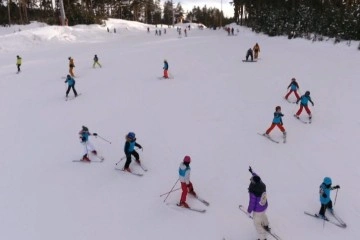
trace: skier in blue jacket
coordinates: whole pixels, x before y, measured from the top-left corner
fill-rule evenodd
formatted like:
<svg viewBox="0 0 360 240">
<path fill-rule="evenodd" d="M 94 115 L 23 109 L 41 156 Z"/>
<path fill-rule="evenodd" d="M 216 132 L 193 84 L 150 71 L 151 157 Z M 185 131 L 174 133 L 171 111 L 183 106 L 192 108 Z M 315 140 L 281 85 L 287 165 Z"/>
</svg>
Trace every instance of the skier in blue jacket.
<svg viewBox="0 0 360 240">
<path fill-rule="evenodd" d="M 135 133 L 134 132 L 130 132 L 125 136 L 126 140 L 124 150 L 126 157 L 126 161 L 123 170 L 126 171 L 131 172 L 130 168 L 129 168 L 131 161 L 131 157 L 134 156 L 138 164 L 141 165 L 140 159 L 139 155 L 135 149 L 135 147 L 137 147 L 142 150 L 142 146 L 140 144 L 136 143 Z"/>
<path fill-rule="evenodd" d="M 75 95 L 76 98 L 78 95 L 76 90 L 75 89 L 75 80 L 69 75 L 67 75 L 67 77 L 65 81 L 66 84 L 67 82 L 68 86 L 66 93 L 66 98 L 67 98 L 70 91 L 72 89 Z"/>
<path fill-rule="evenodd" d="M 163 71 L 164 69 L 163 76 L 165 78 L 169 78 L 168 73 L 169 65 L 167 61 L 168 60 L 164 60 L 164 64 Z"/>
<path fill-rule="evenodd" d="M 310 121 L 312 117 L 310 109 L 308 107 L 308 102 L 311 102 L 312 106 L 314 106 L 314 102 L 311 100 L 310 93 L 309 91 L 306 91 L 304 95 L 300 96 L 302 97 L 296 101 L 296 104 L 298 104 L 300 100 L 300 107 L 296 114 L 295 115 L 296 118 L 300 118 L 299 117 L 304 107 L 309 116 Z"/>
<path fill-rule="evenodd" d="M 330 209 L 328 210 L 333 211 L 333 207 L 332 202 L 330 196 L 330 191 L 335 189 L 339 189 L 341 187 L 338 185 L 331 187 L 332 183 L 332 181 L 330 177 L 325 177 L 322 184 L 320 186 L 319 193 L 320 197 L 321 207 L 319 212 L 319 216 L 325 219 L 326 219 L 325 215 L 326 209 Z"/>
<path fill-rule="evenodd" d="M 278 127 L 283 134 L 284 138 L 286 136 L 286 132 L 284 126 L 283 128 L 283 124 L 282 117 L 284 116 L 281 111 L 281 107 L 279 106 L 278 105 L 275 109 L 274 116 L 271 126 L 269 127 L 263 135 L 268 137 L 270 133 L 276 125 Z"/>
</svg>

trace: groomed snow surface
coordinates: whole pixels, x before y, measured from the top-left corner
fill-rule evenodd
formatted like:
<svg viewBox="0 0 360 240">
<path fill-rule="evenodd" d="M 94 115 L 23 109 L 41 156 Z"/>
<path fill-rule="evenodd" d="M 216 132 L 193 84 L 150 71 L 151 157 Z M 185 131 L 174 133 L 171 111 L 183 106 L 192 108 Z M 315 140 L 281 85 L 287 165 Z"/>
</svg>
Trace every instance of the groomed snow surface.
<svg viewBox="0 0 360 240">
<path fill-rule="evenodd" d="M 269 37 L 252 32 L 248 29 L 235 26 L 237 35 L 229 37 L 224 30 L 198 29 L 194 24 L 186 37 L 179 38 L 176 29 L 167 29 L 167 35 L 155 36 L 155 26 L 150 26 L 151 32 L 145 31 L 148 25 L 112 19 L 106 23 L 111 31 L 116 28 L 117 34 L 107 32 L 106 27 L 97 25 L 68 27 L 48 26 L 39 23 L 0 29 L 0 153 L 0 238 L 5 240 L 101 240 L 143 240 L 147 239 L 196 240 L 256 240 L 257 236 L 252 222 L 238 208 L 239 204 L 248 205 L 249 165 L 260 175 L 267 186 L 269 206 L 267 213 L 272 229 L 285 240 L 316 240 L 360 239 L 359 148 L 360 123 L 358 110 L 360 99 L 359 91 L 360 55 L 356 48 L 359 43 L 334 45 L 331 41 L 313 43 L 302 39 L 289 40 L 285 37 Z M 166 205 L 160 195 L 170 190 L 178 178 L 178 166 L 186 154 L 192 157 L 192 180 L 197 194 L 210 202 L 209 208 L 190 196 L 187 201 L 190 206 L 207 209 L 205 215 Z M 318 188 L 325 176 L 332 177 L 333 183 L 341 185 L 334 209 L 349 225 L 344 229 L 304 215 L 304 211 L 319 212 Z M 141 159 L 149 170 L 142 178 L 113 169 L 123 155 L 124 135 L 133 130 L 144 150 L 140 151 Z M 309 89 L 314 103 L 312 124 L 303 124 L 292 116 L 299 107 L 283 99 L 292 76 L 297 79 L 302 93 Z M 83 125 L 112 142 L 108 143 L 98 138 L 90 137 L 98 152 L 106 158 L 103 163 L 75 163 L 71 160 L 81 158 L 83 150 L 77 135 Z M 288 134 L 287 143 L 276 144 L 260 136 L 270 125 L 276 105 L 282 106 L 284 126 Z M 64 101 L 66 87 L 64 79 L 68 72 L 68 59 L 71 55 L 75 59 L 76 90 L 82 94 L 78 99 Z M 243 63 L 246 51 L 257 42 L 261 45 L 260 60 L 256 63 Z M 164 59 L 168 60 L 173 79 L 160 80 Z M 169 195 L 167 202 L 176 204 L 180 198 L 180 190 Z M 21 74 L 16 74 L 16 54 L 23 58 Z M 103 68 L 92 68 L 94 54 L 98 55 Z M 282 134 L 277 128 L 271 134 L 273 138 L 281 140 Z M 142 172 L 134 162 L 131 166 L 133 171 Z"/>
</svg>

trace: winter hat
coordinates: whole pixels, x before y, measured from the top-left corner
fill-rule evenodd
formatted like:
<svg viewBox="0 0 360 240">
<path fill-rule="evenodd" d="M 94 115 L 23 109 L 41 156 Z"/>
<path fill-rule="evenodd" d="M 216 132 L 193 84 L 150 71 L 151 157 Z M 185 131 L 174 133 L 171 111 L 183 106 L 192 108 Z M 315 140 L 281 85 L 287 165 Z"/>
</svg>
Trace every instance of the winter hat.
<svg viewBox="0 0 360 240">
<path fill-rule="evenodd" d="M 132 139 L 130 140 L 135 139 L 135 133 L 134 132 L 130 132 L 127 134 L 127 138 Z"/>
<path fill-rule="evenodd" d="M 278 105 L 275 109 L 276 111 L 281 110 L 281 107 L 279 106 Z"/>
<path fill-rule="evenodd" d="M 292 81 L 296 81 L 296 79 L 294 78 L 291 79 Z"/>
<path fill-rule="evenodd" d="M 86 126 L 82 126 L 82 130 L 85 131 L 89 131 L 89 130 Z M 68 74 L 68 76 L 69 76 L 69 75 Z"/>
<path fill-rule="evenodd" d="M 332 181 L 330 177 L 325 177 L 323 181 L 323 183 L 327 185 L 331 185 L 332 183 Z"/>
<path fill-rule="evenodd" d="M 184 163 L 190 163 L 191 161 L 191 157 L 189 156 L 185 156 L 183 160 Z"/>
<path fill-rule="evenodd" d="M 256 175 L 257 176 L 253 176 L 251 179 L 254 183 L 258 183 L 262 180 L 261 179 L 260 177 Z"/>
<path fill-rule="evenodd" d="M 306 96 L 309 96 L 310 94 L 309 90 L 308 92 L 307 90 L 305 93 Z"/>
</svg>

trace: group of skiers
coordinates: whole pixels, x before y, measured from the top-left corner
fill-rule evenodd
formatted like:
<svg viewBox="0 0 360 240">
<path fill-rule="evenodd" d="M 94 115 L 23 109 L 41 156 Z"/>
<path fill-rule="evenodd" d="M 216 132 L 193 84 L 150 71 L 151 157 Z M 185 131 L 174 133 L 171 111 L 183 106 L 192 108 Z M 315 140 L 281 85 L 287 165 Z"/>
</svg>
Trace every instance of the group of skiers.
<svg viewBox="0 0 360 240">
<path fill-rule="evenodd" d="M 299 109 L 294 116 L 298 119 L 300 118 L 300 115 L 304 109 L 304 107 L 309 117 L 310 122 L 312 118 L 312 114 L 308 106 L 309 101 L 314 107 L 314 103 L 312 100 L 310 96 L 310 91 L 306 91 L 305 94 L 300 97 L 297 91 L 299 90 L 299 85 L 294 77 L 293 79 L 292 77 L 291 82 L 287 88 L 291 90 L 286 94 L 284 98 L 287 100 L 291 93 L 294 93 L 297 99 L 298 100 L 294 103 L 298 104 L 300 101 L 300 107 Z M 281 113 L 281 108 L 280 106 L 276 106 L 274 114 L 274 117 L 271 125 L 266 131 L 263 135 L 267 137 L 269 137 L 270 132 L 272 131 L 275 126 L 277 126 L 283 134 L 284 138 L 286 137 L 286 132 L 284 126 L 283 128 L 283 124 L 282 117 L 285 115 Z"/>
</svg>

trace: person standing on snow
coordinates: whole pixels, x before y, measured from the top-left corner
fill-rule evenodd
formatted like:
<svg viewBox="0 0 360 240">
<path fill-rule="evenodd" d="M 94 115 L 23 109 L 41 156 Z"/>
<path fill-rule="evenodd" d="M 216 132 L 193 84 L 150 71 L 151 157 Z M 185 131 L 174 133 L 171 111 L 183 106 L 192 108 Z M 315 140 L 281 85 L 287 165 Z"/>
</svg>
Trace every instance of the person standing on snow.
<svg viewBox="0 0 360 240">
<path fill-rule="evenodd" d="M 253 61 L 253 50 L 250 48 L 249 48 L 246 55 L 246 61 L 248 61 L 248 58 L 251 57 L 251 61 Z"/>
<path fill-rule="evenodd" d="M 66 98 L 67 98 L 70 91 L 72 89 L 76 98 L 78 95 L 76 90 L 75 89 L 75 80 L 69 75 L 67 75 L 67 77 L 65 81 L 66 84 L 67 82 L 68 86 L 66 93 Z"/>
<path fill-rule="evenodd" d="M 75 77 L 73 70 L 75 66 L 74 63 L 74 59 L 70 57 L 68 58 L 69 62 L 69 74 L 73 77 Z"/>
<path fill-rule="evenodd" d="M 191 172 L 190 164 L 191 160 L 190 156 L 185 156 L 182 163 L 180 164 L 179 169 L 179 179 L 181 183 L 182 194 L 181 195 L 179 206 L 186 207 L 184 208 L 189 208 L 189 206 L 186 202 L 187 194 L 189 193 L 193 195 L 194 196 L 196 196 L 193 186 L 190 180 L 190 170 Z"/>
<path fill-rule="evenodd" d="M 95 155 L 97 155 L 97 151 L 95 149 L 93 145 L 89 140 L 89 136 L 94 135 L 92 136 L 97 136 L 97 133 L 95 133 L 91 134 L 86 126 L 82 126 L 82 128 L 80 132 L 79 133 L 82 145 L 84 146 L 84 154 L 82 160 L 83 161 L 89 162 L 91 161 L 88 157 L 88 153 L 90 152 Z"/>
<path fill-rule="evenodd" d="M 135 147 L 137 147 L 142 150 L 142 146 L 140 144 L 136 143 L 135 133 L 133 132 L 129 132 L 125 137 L 126 141 L 125 143 L 124 150 L 126 157 L 126 161 L 123 170 L 126 171 L 131 172 L 130 168 L 129 167 L 132 160 L 131 159 L 132 156 L 134 156 L 138 164 L 141 165 L 140 159 L 139 155 L 135 149 Z"/>
<path fill-rule="evenodd" d="M 293 78 L 292 77 L 291 82 L 287 88 L 288 90 L 290 87 L 290 91 L 286 94 L 285 98 L 287 101 L 289 96 L 293 91 L 298 101 L 300 98 L 300 97 L 297 92 L 299 88 L 299 86 L 295 78 Z"/>
<path fill-rule="evenodd" d="M 100 68 L 102 67 L 100 63 L 99 64 L 99 60 L 96 54 L 95 54 L 94 58 L 93 61 L 94 59 L 93 67 L 94 69 L 97 64 Z"/>
<path fill-rule="evenodd" d="M 260 51 L 260 45 L 259 47 L 258 43 L 256 43 L 253 48 L 254 54 L 254 58 L 257 59 L 258 59 L 258 54 Z"/>
<path fill-rule="evenodd" d="M 254 222 L 255 228 L 258 234 L 258 240 L 266 240 L 267 232 L 270 231 L 268 218 L 265 212 L 268 206 L 266 191 L 266 185 L 262 181 L 260 177 L 255 173 L 253 171 L 251 167 L 249 167 L 249 171 L 252 175 L 250 184 L 248 189 L 249 193 L 249 203 L 247 211 L 250 217 L 252 212 L 253 213 L 252 217 Z"/>
<path fill-rule="evenodd" d="M 16 64 L 18 72 L 16 73 L 20 73 L 21 72 L 20 67 L 22 63 L 22 58 L 18 55 L 17 54 L 17 59 Z"/>
<path fill-rule="evenodd" d="M 331 188 L 332 182 L 331 178 L 327 177 L 325 177 L 321 185 L 320 186 L 319 194 L 320 196 L 321 207 L 319 212 L 319 216 L 324 219 L 326 219 L 325 213 L 327 208 L 331 212 L 333 212 L 333 207 L 332 202 L 330 196 L 330 191 L 335 189 L 339 189 L 340 187 L 341 186 L 337 185 Z"/>
<path fill-rule="evenodd" d="M 281 112 L 281 108 L 282 107 L 278 106 L 275 108 L 274 117 L 271 126 L 269 127 L 263 135 L 268 137 L 270 132 L 272 131 L 275 126 L 277 126 L 283 134 L 284 138 L 286 136 L 286 132 L 284 127 L 283 126 L 282 117 L 284 116 Z"/>
<path fill-rule="evenodd" d="M 299 115 L 300 115 L 304 107 L 309 116 L 309 120 L 313 119 L 312 118 L 311 112 L 309 108 L 308 109 L 308 104 L 309 100 L 312 104 L 313 107 L 314 105 L 314 104 L 312 100 L 311 101 L 310 92 L 308 91 L 306 91 L 305 94 L 300 97 L 301 98 L 296 101 L 296 104 L 298 104 L 300 100 L 300 107 L 296 114 L 294 116 L 299 119 Z"/>
<path fill-rule="evenodd" d="M 167 78 L 165 79 L 169 78 L 168 73 L 169 64 L 168 63 L 166 59 L 164 61 L 163 71 L 164 70 L 163 74 L 163 78 Z"/>
</svg>

